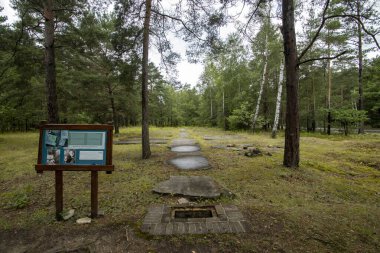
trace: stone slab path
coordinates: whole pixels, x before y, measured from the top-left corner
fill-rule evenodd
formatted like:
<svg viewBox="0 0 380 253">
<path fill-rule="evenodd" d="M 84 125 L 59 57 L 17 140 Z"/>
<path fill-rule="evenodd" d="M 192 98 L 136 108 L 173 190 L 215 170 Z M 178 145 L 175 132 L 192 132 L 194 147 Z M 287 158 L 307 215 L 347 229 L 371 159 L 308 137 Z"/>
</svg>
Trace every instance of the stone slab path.
<svg viewBox="0 0 380 253">
<path fill-rule="evenodd" d="M 188 203 L 178 206 L 156 205 L 150 207 L 141 227 L 141 231 L 154 235 L 191 234 L 224 233 L 243 233 L 248 231 L 248 223 L 236 206 L 228 205 L 194 206 Z M 224 194 L 231 196 L 234 194 L 225 189 L 221 189 L 219 185 L 209 176 L 171 176 L 169 180 L 161 182 L 154 187 L 153 192 L 163 194 L 178 195 L 193 198 L 217 198 Z M 190 139 L 185 130 L 180 130 L 180 138 L 173 140 L 170 150 L 178 155 L 167 162 L 173 165 L 179 169 L 184 170 L 210 169 L 209 161 L 201 155 L 200 147 L 197 144 L 196 140 Z"/>
<path fill-rule="evenodd" d="M 184 170 L 190 170 L 209 169 L 210 167 L 208 160 L 199 153 L 200 149 L 201 148 L 197 145 L 197 141 L 193 139 L 189 139 L 188 134 L 185 130 L 180 130 L 180 138 L 173 140 L 171 146 L 171 150 L 177 154 L 177 157 L 169 160 L 168 163 L 173 165 L 179 169 Z"/>
<path fill-rule="evenodd" d="M 222 193 L 222 191 L 215 181 L 211 177 L 207 176 L 171 176 L 169 180 L 161 182 L 154 187 L 153 191 L 157 193 L 164 194 L 179 195 L 189 197 L 216 198 L 218 198 Z"/>
</svg>

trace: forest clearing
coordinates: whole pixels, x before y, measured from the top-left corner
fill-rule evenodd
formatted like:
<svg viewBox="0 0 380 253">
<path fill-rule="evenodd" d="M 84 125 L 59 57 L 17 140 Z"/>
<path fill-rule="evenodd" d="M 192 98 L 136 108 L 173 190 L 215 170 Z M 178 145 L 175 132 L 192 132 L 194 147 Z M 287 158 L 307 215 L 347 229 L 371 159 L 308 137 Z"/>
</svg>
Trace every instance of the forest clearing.
<svg viewBox="0 0 380 253">
<path fill-rule="evenodd" d="M 380 252 L 380 0 L 208 0 L 106 0 L 2 0 L 0 4 L 0 252 L 48 252 L 53 253 L 114 252 Z"/>
<path fill-rule="evenodd" d="M 306 133 L 301 136 L 301 154 L 303 159 L 298 169 L 289 169 L 282 166 L 283 144 L 283 132 L 278 139 L 271 139 L 268 133 L 226 132 L 218 129 L 193 127 L 185 129 L 198 143 L 211 165 L 209 170 L 181 171 L 166 162 L 173 155 L 166 144 L 152 144 L 152 158 L 148 160 L 141 159 L 141 144 L 114 145 L 114 163 L 116 168 L 112 175 L 100 174 L 99 184 L 99 208 L 104 211 L 104 216 L 86 225 L 77 225 L 75 219 L 88 215 L 90 207 L 89 185 L 90 177 L 88 172 L 64 172 L 64 210 L 75 209 L 74 218 L 63 222 L 54 221 L 54 172 L 45 172 L 39 176 L 32 167 L 36 163 L 38 133 L 8 133 L 0 135 L 1 192 L 0 197 L 0 252 L 9 252 L 192 252 L 378 252 L 380 248 L 380 205 L 380 136 L 376 134 L 353 136 L 310 134 Z M 151 191 L 157 183 L 175 175 L 210 175 L 221 185 L 233 192 L 235 196 L 211 200 L 198 200 L 197 204 L 235 204 L 249 221 L 250 231 L 242 234 L 222 234 L 155 236 L 140 232 L 142 221 L 150 204 L 176 204 L 179 196 L 162 196 Z M 273 154 L 254 157 L 247 157 L 232 149 L 215 148 L 215 146 L 250 144 Z M 152 138 L 167 138 L 168 142 L 179 136 L 179 128 L 160 128 L 152 127 Z M 138 137 L 141 128 L 123 128 L 114 141 Z M 211 140 L 210 136 L 223 137 Z"/>
</svg>

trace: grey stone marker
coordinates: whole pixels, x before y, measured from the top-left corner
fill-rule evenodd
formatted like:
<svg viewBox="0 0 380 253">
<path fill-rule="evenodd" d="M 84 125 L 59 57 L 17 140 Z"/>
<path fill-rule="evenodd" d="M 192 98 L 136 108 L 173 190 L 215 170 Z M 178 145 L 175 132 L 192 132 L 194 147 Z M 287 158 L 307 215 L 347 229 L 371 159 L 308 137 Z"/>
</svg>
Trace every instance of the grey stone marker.
<svg viewBox="0 0 380 253">
<path fill-rule="evenodd" d="M 169 159 L 169 163 L 175 166 L 179 169 L 186 170 L 209 169 L 208 168 L 210 167 L 207 159 L 202 156 L 193 155 L 189 156 L 182 156 L 174 158 L 170 160 Z"/>
<path fill-rule="evenodd" d="M 199 146 L 191 145 L 186 145 L 182 146 L 175 146 L 171 148 L 171 151 L 176 152 L 195 152 L 200 150 L 200 147 Z"/>
<path fill-rule="evenodd" d="M 177 139 L 173 140 L 173 141 L 171 145 L 171 147 L 179 146 L 190 145 L 195 145 L 197 144 L 196 140 L 192 139 Z"/>
<path fill-rule="evenodd" d="M 211 177 L 207 176 L 171 176 L 169 180 L 161 182 L 153 188 L 153 191 L 157 193 L 164 194 L 178 195 L 185 196 L 193 197 L 214 198 L 219 198 L 223 191 Z"/>
</svg>

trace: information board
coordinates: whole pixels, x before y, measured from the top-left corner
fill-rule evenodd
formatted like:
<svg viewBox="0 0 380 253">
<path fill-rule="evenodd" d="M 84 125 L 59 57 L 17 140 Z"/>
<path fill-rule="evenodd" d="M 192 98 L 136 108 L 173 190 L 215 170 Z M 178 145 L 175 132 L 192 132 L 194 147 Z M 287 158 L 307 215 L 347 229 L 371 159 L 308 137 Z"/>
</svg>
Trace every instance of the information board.
<svg viewBox="0 0 380 253">
<path fill-rule="evenodd" d="M 38 163 L 36 167 L 37 172 L 41 172 L 44 170 L 102 170 L 113 171 L 112 158 L 112 135 L 113 125 L 79 125 L 57 124 L 45 124 L 40 127 L 40 138 Z"/>
</svg>

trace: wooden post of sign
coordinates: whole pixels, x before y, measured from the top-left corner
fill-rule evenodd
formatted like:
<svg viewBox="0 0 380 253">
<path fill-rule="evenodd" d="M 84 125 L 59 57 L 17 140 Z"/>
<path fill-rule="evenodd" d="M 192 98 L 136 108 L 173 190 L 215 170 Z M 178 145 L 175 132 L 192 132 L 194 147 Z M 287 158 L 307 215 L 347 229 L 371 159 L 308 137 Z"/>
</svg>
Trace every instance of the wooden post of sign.
<svg viewBox="0 0 380 253">
<path fill-rule="evenodd" d="M 61 220 L 63 219 L 62 215 L 63 209 L 63 171 L 59 170 L 56 170 L 55 173 L 55 191 L 56 209 L 56 218 L 57 220 Z"/>
<path fill-rule="evenodd" d="M 98 171 L 91 171 L 91 218 L 96 218 L 98 215 Z"/>
</svg>

